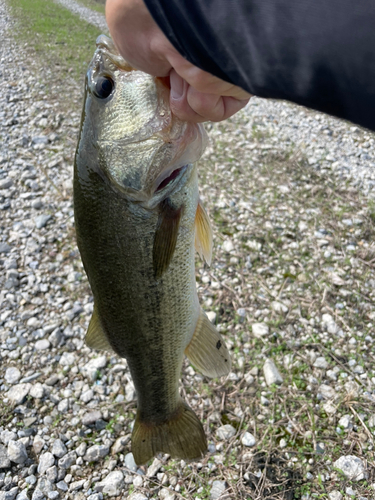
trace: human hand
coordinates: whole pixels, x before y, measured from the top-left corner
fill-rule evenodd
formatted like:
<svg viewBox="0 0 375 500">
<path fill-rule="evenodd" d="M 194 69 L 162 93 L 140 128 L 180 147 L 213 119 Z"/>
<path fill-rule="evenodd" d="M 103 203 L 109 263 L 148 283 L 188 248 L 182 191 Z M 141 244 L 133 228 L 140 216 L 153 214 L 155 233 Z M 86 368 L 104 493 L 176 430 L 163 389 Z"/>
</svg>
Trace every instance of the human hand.
<svg viewBox="0 0 375 500">
<path fill-rule="evenodd" d="M 172 112 L 182 120 L 194 122 L 213 121 L 220 121 L 230 117 L 246 105 L 251 95 L 239 87 L 224 81 L 198 68 L 182 57 L 165 36 L 155 22 L 142 0 L 106 0 L 106 17 L 111 35 L 120 53 L 133 67 L 155 76 L 164 77 L 169 75 L 171 88 L 170 97 L 170 104 Z"/>
</svg>

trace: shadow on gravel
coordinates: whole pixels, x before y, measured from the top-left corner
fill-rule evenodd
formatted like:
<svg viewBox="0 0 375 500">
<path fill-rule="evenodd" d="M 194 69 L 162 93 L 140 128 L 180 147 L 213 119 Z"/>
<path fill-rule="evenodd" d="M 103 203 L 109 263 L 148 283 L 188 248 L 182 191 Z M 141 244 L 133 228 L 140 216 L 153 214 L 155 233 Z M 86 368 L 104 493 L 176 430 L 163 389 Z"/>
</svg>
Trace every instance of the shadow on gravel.
<svg viewBox="0 0 375 500">
<path fill-rule="evenodd" d="M 295 495 L 298 484 L 300 486 L 303 482 L 303 475 L 299 471 L 291 469 L 286 465 L 288 460 L 279 453 L 274 452 L 269 455 L 264 452 L 259 452 L 254 456 L 253 463 L 253 469 L 259 469 L 262 474 L 259 478 L 254 474 L 249 474 L 249 478 L 246 482 L 255 495 L 255 498 L 259 498 L 271 500 L 292 500 L 297 497 Z"/>
</svg>

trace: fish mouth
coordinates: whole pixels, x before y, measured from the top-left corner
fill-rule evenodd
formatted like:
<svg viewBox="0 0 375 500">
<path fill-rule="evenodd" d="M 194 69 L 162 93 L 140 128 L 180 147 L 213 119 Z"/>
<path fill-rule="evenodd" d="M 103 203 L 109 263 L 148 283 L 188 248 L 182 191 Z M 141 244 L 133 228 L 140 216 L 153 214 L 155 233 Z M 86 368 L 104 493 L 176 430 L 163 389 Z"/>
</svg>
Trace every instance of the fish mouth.
<svg viewBox="0 0 375 500">
<path fill-rule="evenodd" d="M 130 64 L 125 61 L 119 53 L 112 39 L 105 35 L 101 33 L 96 40 L 96 45 L 97 49 L 101 49 L 101 50 L 114 65 L 119 69 L 126 71 L 133 71 L 134 69 Z"/>
</svg>

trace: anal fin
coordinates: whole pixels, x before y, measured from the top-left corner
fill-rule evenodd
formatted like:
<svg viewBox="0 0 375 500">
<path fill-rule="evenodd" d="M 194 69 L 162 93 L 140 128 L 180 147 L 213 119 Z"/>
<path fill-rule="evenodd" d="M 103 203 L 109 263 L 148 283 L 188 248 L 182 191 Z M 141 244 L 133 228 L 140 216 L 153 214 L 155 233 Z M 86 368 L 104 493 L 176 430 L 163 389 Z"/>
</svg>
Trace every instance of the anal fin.
<svg viewBox="0 0 375 500">
<path fill-rule="evenodd" d="M 211 378 L 219 377 L 227 375 L 230 371 L 231 367 L 231 360 L 230 355 L 223 339 L 215 327 L 201 308 L 196 328 L 193 336 L 189 344 L 185 349 L 185 353 L 193 365 L 204 375 Z"/>
<path fill-rule="evenodd" d="M 110 344 L 101 324 L 99 316 L 96 308 L 94 305 L 94 309 L 85 338 L 86 343 L 90 348 L 98 350 L 102 350 L 113 351 L 113 350 Z"/>
<path fill-rule="evenodd" d="M 198 253 L 203 260 L 209 265 L 211 264 L 212 256 L 213 239 L 212 230 L 211 224 L 207 213 L 201 201 L 199 200 L 196 213 L 195 220 L 195 248 Z"/>
<path fill-rule="evenodd" d="M 138 413 L 134 424 L 132 435 L 132 451 L 136 465 L 142 465 L 155 456 L 158 452 L 162 452 L 170 454 L 172 458 L 178 458 L 186 460 L 192 460 L 201 458 L 207 449 L 207 443 L 205 434 L 201 422 L 193 411 L 187 404 L 180 400 L 177 410 L 168 418 L 163 422 L 159 423 L 147 422 L 142 422 Z"/>
</svg>

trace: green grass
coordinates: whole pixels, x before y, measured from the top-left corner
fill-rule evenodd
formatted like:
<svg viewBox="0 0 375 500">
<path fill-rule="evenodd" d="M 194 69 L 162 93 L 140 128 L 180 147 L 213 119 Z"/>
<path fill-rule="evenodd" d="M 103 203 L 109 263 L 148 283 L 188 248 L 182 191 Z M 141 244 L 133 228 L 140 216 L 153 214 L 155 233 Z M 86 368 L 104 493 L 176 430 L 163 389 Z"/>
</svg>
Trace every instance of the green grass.
<svg viewBox="0 0 375 500">
<path fill-rule="evenodd" d="M 105 13 L 105 0 L 78 0 L 78 4 L 79 3 L 91 9 L 103 14 Z"/>
<path fill-rule="evenodd" d="M 100 30 L 83 21 L 66 9 L 56 4 L 51 0 L 9 0 L 9 5 L 13 16 L 17 22 L 16 37 L 19 41 L 27 44 L 32 56 L 42 60 L 44 65 L 56 73 L 56 78 L 62 78 L 69 73 L 73 78 L 81 80 L 86 72 L 88 64 L 94 52 L 96 37 L 100 34 Z"/>
</svg>

